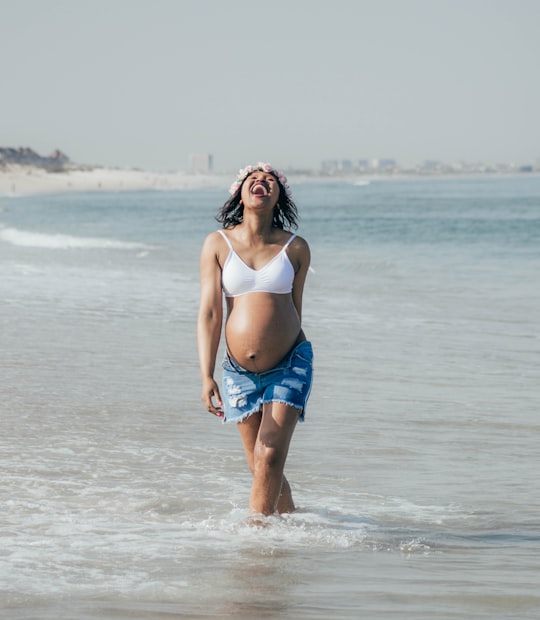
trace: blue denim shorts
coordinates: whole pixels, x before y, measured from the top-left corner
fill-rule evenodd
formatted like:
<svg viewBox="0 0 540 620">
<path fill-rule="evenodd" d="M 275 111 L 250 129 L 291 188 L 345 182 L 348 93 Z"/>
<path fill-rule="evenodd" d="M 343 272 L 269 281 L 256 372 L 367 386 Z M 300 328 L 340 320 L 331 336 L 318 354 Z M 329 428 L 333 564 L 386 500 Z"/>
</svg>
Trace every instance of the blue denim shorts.
<svg viewBox="0 0 540 620">
<path fill-rule="evenodd" d="M 222 366 L 223 370 L 222 394 L 223 406 L 225 415 L 224 422 L 240 422 L 252 414 L 261 410 L 264 403 L 279 402 L 292 406 L 300 410 L 299 421 L 304 421 L 305 408 L 311 390 L 313 371 L 313 353 L 310 341 L 304 341 L 295 346 L 273 369 L 259 373 L 255 373 L 245 369 L 239 365 L 226 353 Z"/>
</svg>

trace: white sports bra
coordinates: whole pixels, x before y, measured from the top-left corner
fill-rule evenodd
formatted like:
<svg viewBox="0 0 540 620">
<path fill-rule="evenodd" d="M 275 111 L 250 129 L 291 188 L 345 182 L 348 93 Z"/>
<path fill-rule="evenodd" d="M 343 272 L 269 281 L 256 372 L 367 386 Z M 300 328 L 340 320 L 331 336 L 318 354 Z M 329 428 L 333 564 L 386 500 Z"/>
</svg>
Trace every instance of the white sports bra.
<svg viewBox="0 0 540 620">
<path fill-rule="evenodd" d="M 279 294 L 291 293 L 295 274 L 294 269 L 287 254 L 286 249 L 297 235 L 293 234 L 277 255 L 260 269 L 256 270 L 248 266 L 236 253 L 229 239 L 222 230 L 217 230 L 227 242 L 230 250 L 222 270 L 222 286 L 226 297 L 234 297 L 253 292 L 265 292 Z"/>
</svg>

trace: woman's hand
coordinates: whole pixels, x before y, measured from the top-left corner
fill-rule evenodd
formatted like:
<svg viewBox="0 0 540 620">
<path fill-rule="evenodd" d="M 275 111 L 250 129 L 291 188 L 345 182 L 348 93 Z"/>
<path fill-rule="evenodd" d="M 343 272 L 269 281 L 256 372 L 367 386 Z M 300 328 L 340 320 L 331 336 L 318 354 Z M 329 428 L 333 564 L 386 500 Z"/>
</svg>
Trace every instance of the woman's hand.
<svg viewBox="0 0 540 620">
<path fill-rule="evenodd" d="M 222 402 L 219 388 L 216 382 L 213 378 L 209 378 L 203 382 L 202 393 L 201 400 L 207 411 L 220 418 L 224 418 L 224 413 L 222 407 Z M 214 403 L 214 398 L 217 404 L 216 406 Z"/>
</svg>

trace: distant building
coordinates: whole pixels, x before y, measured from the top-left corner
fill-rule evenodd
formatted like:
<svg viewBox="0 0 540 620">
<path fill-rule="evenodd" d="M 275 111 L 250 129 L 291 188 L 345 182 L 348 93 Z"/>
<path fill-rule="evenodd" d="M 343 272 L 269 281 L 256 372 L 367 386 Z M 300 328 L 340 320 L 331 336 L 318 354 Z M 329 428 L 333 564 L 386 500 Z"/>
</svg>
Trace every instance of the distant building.
<svg viewBox="0 0 540 620">
<path fill-rule="evenodd" d="M 207 174 L 213 172 L 213 156 L 210 154 L 191 154 L 189 157 L 189 172 L 196 174 Z"/>
<path fill-rule="evenodd" d="M 441 162 L 437 160 L 433 160 L 427 159 L 429 160 L 424 160 L 420 167 L 421 170 L 428 172 L 434 172 L 439 171 L 442 167 Z"/>
<path fill-rule="evenodd" d="M 321 169 L 324 173 L 347 172 L 352 172 L 355 168 L 353 161 L 349 159 L 343 159 L 339 160 L 325 160 L 321 162 Z"/>
<path fill-rule="evenodd" d="M 377 168 L 378 170 L 387 171 L 392 170 L 397 168 L 397 163 L 395 159 L 391 159 L 387 158 L 386 159 L 382 159 L 376 160 L 378 163 Z"/>
<path fill-rule="evenodd" d="M 339 169 L 339 162 L 336 160 L 325 160 L 321 162 L 321 168 L 324 173 L 332 173 Z"/>
<path fill-rule="evenodd" d="M 357 169 L 360 171 L 364 171 L 368 170 L 369 166 L 369 160 L 367 159 L 359 159 L 357 162 Z"/>
<path fill-rule="evenodd" d="M 341 174 L 345 175 L 370 171 L 393 172 L 398 168 L 396 159 L 360 159 L 356 160 L 346 159 L 330 159 L 321 161 L 321 169 L 324 174 Z"/>
</svg>

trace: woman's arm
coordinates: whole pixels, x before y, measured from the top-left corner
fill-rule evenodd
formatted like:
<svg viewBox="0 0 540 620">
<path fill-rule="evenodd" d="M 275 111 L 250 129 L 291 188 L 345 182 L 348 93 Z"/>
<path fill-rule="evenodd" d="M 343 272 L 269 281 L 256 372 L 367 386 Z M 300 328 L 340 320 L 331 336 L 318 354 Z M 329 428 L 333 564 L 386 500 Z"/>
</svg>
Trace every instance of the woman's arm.
<svg viewBox="0 0 540 620">
<path fill-rule="evenodd" d="M 291 243 L 291 258 L 296 268 L 292 294 L 293 301 L 300 320 L 302 316 L 302 303 L 304 286 L 311 259 L 310 249 L 308 243 L 302 238 L 298 237 Z"/>
<path fill-rule="evenodd" d="M 221 281 L 221 270 L 218 259 L 219 240 L 216 233 L 212 233 L 206 238 L 201 252 L 200 265 L 200 303 L 197 330 L 199 361 L 202 383 L 202 392 L 201 399 L 207 410 L 220 418 L 224 416 L 221 407 L 222 403 L 219 388 L 214 378 L 215 363 L 221 335 L 223 312 L 223 305 Z M 217 405 L 213 403 L 215 398 Z"/>
</svg>

